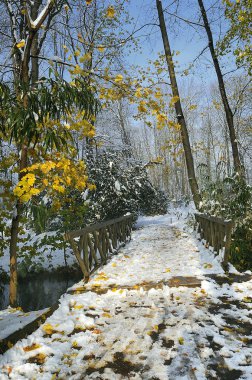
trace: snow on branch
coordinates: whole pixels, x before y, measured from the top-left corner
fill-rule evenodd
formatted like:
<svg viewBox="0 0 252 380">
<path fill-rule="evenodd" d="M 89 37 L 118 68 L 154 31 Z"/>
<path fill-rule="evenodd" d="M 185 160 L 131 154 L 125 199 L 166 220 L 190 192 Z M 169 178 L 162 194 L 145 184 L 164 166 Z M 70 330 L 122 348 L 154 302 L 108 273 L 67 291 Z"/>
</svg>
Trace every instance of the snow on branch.
<svg viewBox="0 0 252 380">
<path fill-rule="evenodd" d="M 37 20 L 32 20 L 30 14 L 30 13 L 27 8 L 26 11 L 27 9 L 26 13 L 27 21 L 30 28 L 36 31 L 40 28 L 43 23 L 48 15 L 55 2 L 55 0 L 47 0 L 47 4 L 45 6 L 41 11 L 36 19 Z"/>
</svg>

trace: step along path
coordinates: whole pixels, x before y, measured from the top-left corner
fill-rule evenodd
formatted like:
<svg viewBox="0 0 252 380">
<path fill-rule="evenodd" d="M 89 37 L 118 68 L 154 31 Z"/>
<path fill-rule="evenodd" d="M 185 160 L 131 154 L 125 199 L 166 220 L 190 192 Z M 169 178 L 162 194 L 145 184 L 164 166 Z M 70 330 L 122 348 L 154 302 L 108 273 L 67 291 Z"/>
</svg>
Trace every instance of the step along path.
<svg viewBox="0 0 252 380">
<path fill-rule="evenodd" d="M 183 232 L 179 223 L 169 216 L 143 219 L 143 227 L 133 233 L 132 240 L 85 284 L 80 283 L 73 287 L 61 298 L 59 307 L 43 325 L 26 339 L 22 340 L 0 357 L 0 380 L 11 379 L 38 379 L 42 380 L 63 379 L 102 379 L 106 380 L 133 379 L 163 380 L 196 379 L 252 379 L 252 331 L 251 327 L 252 305 L 252 281 L 250 275 L 225 277 L 217 259 L 192 236 Z"/>
</svg>

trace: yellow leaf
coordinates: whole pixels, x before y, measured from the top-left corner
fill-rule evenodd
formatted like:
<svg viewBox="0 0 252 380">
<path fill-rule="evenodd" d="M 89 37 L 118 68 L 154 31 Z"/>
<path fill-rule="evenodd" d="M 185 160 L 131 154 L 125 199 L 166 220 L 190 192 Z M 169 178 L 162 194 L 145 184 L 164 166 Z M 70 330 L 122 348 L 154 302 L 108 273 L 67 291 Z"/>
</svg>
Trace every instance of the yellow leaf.
<svg viewBox="0 0 252 380">
<path fill-rule="evenodd" d="M 74 305 L 73 308 L 77 310 L 79 309 L 83 309 L 84 306 L 82 305 Z"/>
<path fill-rule="evenodd" d="M 153 95 L 158 99 L 162 97 L 162 93 L 159 91 L 158 91 Z"/>
<path fill-rule="evenodd" d="M 97 48 L 100 52 L 104 52 L 105 49 L 104 46 L 98 46 Z"/>
<path fill-rule="evenodd" d="M 112 263 L 112 267 L 116 267 L 117 266 L 116 263 Z"/>
<path fill-rule="evenodd" d="M 72 346 L 74 348 L 78 348 L 79 346 L 79 345 L 77 341 L 73 341 Z"/>
<path fill-rule="evenodd" d="M 20 197 L 21 202 L 28 202 L 31 198 L 31 194 L 25 194 Z"/>
<path fill-rule="evenodd" d="M 252 303 L 252 297 L 244 297 L 242 300 L 243 302 L 248 303 Z"/>
<path fill-rule="evenodd" d="M 119 74 L 115 77 L 114 81 L 117 83 L 118 83 L 122 82 L 123 78 L 124 77 L 120 74 Z"/>
<path fill-rule="evenodd" d="M 17 48 L 21 48 L 25 46 L 25 40 L 23 39 L 17 43 L 16 46 Z"/>
<path fill-rule="evenodd" d="M 139 98 L 143 95 L 142 94 L 141 90 L 143 90 L 141 88 L 137 88 L 135 94 L 136 97 Z"/>
<path fill-rule="evenodd" d="M 195 110 L 197 107 L 197 105 L 190 105 L 189 108 L 189 110 Z"/>
<path fill-rule="evenodd" d="M 33 195 L 38 195 L 40 192 L 40 190 L 35 188 L 33 188 L 30 190 L 30 194 Z"/>
<path fill-rule="evenodd" d="M 108 318 L 112 318 L 111 314 L 107 313 L 103 313 L 102 316 Z"/>
<path fill-rule="evenodd" d="M 205 269 L 209 269 L 213 267 L 212 264 L 208 263 L 204 263 L 204 267 Z"/>
<path fill-rule="evenodd" d="M 85 54 L 81 57 L 79 59 L 80 63 L 82 63 L 88 60 L 91 60 L 92 57 L 90 53 L 87 53 Z"/>
<path fill-rule="evenodd" d="M 113 6 L 109 6 L 107 9 L 106 13 L 106 17 L 110 18 L 114 18 L 115 16 L 115 10 Z"/>
<path fill-rule="evenodd" d="M 46 334 L 51 335 L 56 332 L 55 331 L 55 330 L 53 326 L 49 323 L 48 323 L 43 326 L 42 327 L 43 330 Z"/>
<path fill-rule="evenodd" d="M 166 274 L 167 273 L 170 273 L 172 271 L 170 270 L 172 269 L 169 268 L 165 269 Z"/>
<path fill-rule="evenodd" d="M 42 346 L 36 343 L 34 343 L 30 346 L 27 346 L 22 349 L 26 352 L 29 352 L 36 349 L 41 347 Z"/>
<path fill-rule="evenodd" d="M 9 341 L 7 343 L 8 348 L 9 348 L 13 347 L 13 343 Z"/>
<path fill-rule="evenodd" d="M 146 102 L 145 101 L 141 101 L 139 105 L 138 106 L 138 111 L 141 113 L 146 113 L 147 111 L 146 104 L 145 106 Z"/>
<path fill-rule="evenodd" d="M 102 331 L 99 329 L 95 329 L 91 331 L 93 332 L 91 333 L 97 334 L 101 334 Z"/>
<path fill-rule="evenodd" d="M 38 354 L 33 357 L 29 358 L 29 361 L 33 363 L 40 364 L 44 364 L 46 357 L 46 355 L 42 353 L 40 353 Z"/>
<path fill-rule="evenodd" d="M 179 337 L 178 340 L 179 344 L 182 345 L 184 344 L 184 338 L 183 337 Z"/>
</svg>

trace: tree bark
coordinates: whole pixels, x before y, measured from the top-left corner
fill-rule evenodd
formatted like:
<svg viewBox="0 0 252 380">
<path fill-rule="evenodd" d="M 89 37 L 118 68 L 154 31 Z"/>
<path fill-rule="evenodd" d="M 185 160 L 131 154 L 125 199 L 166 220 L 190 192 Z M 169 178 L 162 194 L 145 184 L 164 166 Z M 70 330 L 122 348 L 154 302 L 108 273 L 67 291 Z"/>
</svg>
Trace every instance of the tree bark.
<svg viewBox="0 0 252 380">
<path fill-rule="evenodd" d="M 11 307 L 17 307 L 17 245 L 19 225 L 23 210 L 23 206 L 20 200 L 18 198 L 16 206 L 12 220 L 11 230 L 10 243 L 10 281 L 9 298 L 9 302 Z M 21 180 L 24 174 L 20 171 L 26 167 L 27 167 L 27 146 L 23 145 L 21 150 L 21 154 L 19 172 L 19 180 Z"/>
<path fill-rule="evenodd" d="M 208 20 L 207 14 L 204 5 L 203 0 L 198 0 L 199 5 L 208 39 L 209 48 L 212 58 L 217 77 L 221 96 L 225 112 L 227 123 L 229 130 L 229 134 L 231 143 L 232 151 L 234 166 L 235 171 L 244 177 L 244 169 L 241 163 L 238 146 L 235 128 L 234 125 L 234 121 L 233 114 L 230 107 L 226 92 L 225 85 L 218 58 L 214 46 L 212 32 Z"/>
<path fill-rule="evenodd" d="M 28 31 L 28 36 L 26 39 L 25 49 L 23 55 L 22 60 L 16 60 L 19 64 L 19 76 L 18 80 L 21 85 L 24 94 L 22 100 L 24 109 L 29 107 L 27 92 L 29 89 L 30 84 L 29 67 L 31 56 L 32 47 L 38 31 L 44 21 L 50 13 L 54 5 L 54 1 L 50 0 L 44 8 L 43 14 L 35 28 L 31 24 L 28 16 L 26 25 L 23 25 L 24 31 L 20 30 L 20 35 L 24 32 Z M 10 291 L 9 302 L 11 307 L 17 307 L 17 248 L 19 224 L 23 211 L 23 206 L 20 200 L 18 199 L 15 208 L 11 226 L 10 249 Z M 25 174 L 21 171 L 28 166 L 28 147 L 23 140 L 21 148 L 21 154 L 19 166 L 19 179 L 20 181 Z M 39 5 L 41 4 L 41 0 L 37 0 L 34 4 L 34 15 L 38 14 Z M 38 66 L 34 71 L 34 81 L 38 76 Z M 17 41 L 15 38 L 15 44 Z M 19 52 L 17 56 L 19 57 Z"/>
<path fill-rule="evenodd" d="M 167 31 L 163 11 L 162 4 L 161 0 L 156 0 L 156 5 L 158 13 L 159 21 L 163 42 L 168 69 L 171 83 L 172 93 L 173 97 L 178 97 L 178 99 L 175 104 L 175 110 L 178 123 L 180 126 L 180 130 L 183 147 L 185 155 L 188 177 L 191 191 L 196 208 L 199 208 L 200 203 L 202 199 L 201 198 L 195 173 L 194 163 L 191 148 L 187 127 L 185 119 L 183 113 L 181 102 L 179 96 L 179 93 L 171 50 Z"/>
</svg>

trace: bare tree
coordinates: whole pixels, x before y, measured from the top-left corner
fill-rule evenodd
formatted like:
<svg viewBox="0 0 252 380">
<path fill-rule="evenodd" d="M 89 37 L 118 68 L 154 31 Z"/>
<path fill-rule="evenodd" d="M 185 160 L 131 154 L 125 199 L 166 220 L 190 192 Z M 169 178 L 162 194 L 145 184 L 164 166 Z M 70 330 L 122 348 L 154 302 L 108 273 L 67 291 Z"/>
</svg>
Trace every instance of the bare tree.
<svg viewBox="0 0 252 380">
<path fill-rule="evenodd" d="M 208 45 L 211 55 L 218 80 L 219 88 L 223 105 L 225 111 L 226 119 L 229 131 L 230 140 L 232 149 L 233 159 L 235 171 L 244 177 L 244 169 L 241 162 L 239 151 L 237 138 L 234 123 L 234 116 L 229 103 L 227 95 L 224 81 L 222 72 L 220 66 L 213 40 L 213 36 L 204 5 L 203 0 L 198 0 L 198 2 L 201 12 L 205 28 L 208 38 Z"/>
<path fill-rule="evenodd" d="M 164 47 L 167 64 L 171 83 L 172 93 L 173 97 L 176 99 L 175 104 L 175 109 L 177 120 L 180 126 L 181 136 L 183 146 L 184 150 L 187 169 L 189 182 L 194 202 L 197 208 L 199 207 L 201 200 L 201 196 L 199 190 L 195 172 L 194 163 L 188 132 L 186 123 L 180 99 L 173 59 L 170 45 L 166 26 L 164 17 L 162 4 L 161 0 L 156 0 L 156 6 L 157 8 L 160 26 Z"/>
</svg>

